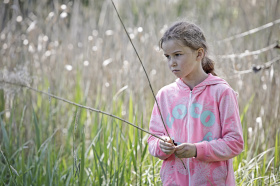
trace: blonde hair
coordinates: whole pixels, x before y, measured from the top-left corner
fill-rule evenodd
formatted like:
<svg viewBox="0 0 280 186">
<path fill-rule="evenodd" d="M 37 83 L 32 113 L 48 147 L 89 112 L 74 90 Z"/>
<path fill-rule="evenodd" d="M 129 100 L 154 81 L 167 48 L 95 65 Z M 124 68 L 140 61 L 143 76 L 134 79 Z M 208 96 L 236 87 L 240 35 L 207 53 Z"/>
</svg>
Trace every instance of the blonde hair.
<svg viewBox="0 0 280 186">
<path fill-rule="evenodd" d="M 214 71 L 214 61 L 211 60 L 207 55 L 208 48 L 207 44 L 206 39 L 201 29 L 196 25 L 185 21 L 180 21 L 182 22 L 177 22 L 172 25 L 164 34 L 162 38 L 161 38 L 159 42 L 160 48 L 162 48 L 162 45 L 165 41 L 173 39 L 180 41 L 186 46 L 191 48 L 193 50 L 198 50 L 199 48 L 203 48 L 205 52 L 205 54 L 202 60 L 202 67 L 203 69 L 207 74 L 210 73 L 216 76 L 216 74 Z"/>
</svg>

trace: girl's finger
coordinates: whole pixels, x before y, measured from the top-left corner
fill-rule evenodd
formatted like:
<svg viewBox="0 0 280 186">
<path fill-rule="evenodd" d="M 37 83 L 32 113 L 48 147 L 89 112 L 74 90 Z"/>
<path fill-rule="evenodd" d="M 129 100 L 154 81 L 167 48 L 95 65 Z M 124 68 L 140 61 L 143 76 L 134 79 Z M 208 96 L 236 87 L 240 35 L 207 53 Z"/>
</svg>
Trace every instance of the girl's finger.
<svg viewBox="0 0 280 186">
<path fill-rule="evenodd" d="M 175 155 L 179 158 L 183 158 L 183 156 L 179 155 Z"/>
<path fill-rule="evenodd" d="M 178 150 L 180 151 L 176 151 L 176 155 L 177 153 L 179 155 L 184 153 L 186 151 L 182 150 Z"/>
<path fill-rule="evenodd" d="M 160 148 L 163 149 L 169 150 L 173 150 L 176 149 L 172 146 L 170 146 L 160 145 Z"/>
<path fill-rule="evenodd" d="M 186 151 L 187 151 L 184 147 L 183 145 L 182 147 L 178 148 L 176 146 L 176 153 L 181 154 L 185 152 Z"/>
<path fill-rule="evenodd" d="M 176 151 L 181 150 L 184 148 L 184 144 L 180 144 L 182 145 L 176 146 Z"/>
<path fill-rule="evenodd" d="M 173 144 L 165 142 L 162 142 L 161 140 L 160 144 L 166 146 L 171 146 L 169 147 L 173 146 Z"/>
<path fill-rule="evenodd" d="M 171 139 L 169 137 L 166 136 L 162 138 L 165 140 L 165 143 L 169 143 L 173 144 Z M 162 142 L 162 141 L 161 140 L 161 142 Z"/>
</svg>

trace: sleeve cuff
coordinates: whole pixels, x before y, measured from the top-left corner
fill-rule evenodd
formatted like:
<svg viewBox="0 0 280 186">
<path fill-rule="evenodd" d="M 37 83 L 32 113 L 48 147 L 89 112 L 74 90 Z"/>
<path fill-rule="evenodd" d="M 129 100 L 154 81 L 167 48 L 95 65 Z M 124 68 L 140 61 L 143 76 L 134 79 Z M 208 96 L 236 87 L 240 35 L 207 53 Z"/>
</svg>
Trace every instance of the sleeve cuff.
<svg viewBox="0 0 280 186">
<path fill-rule="evenodd" d="M 194 143 L 196 147 L 197 153 L 197 154 L 196 158 L 200 160 L 205 159 L 206 153 L 206 146 L 205 142 L 200 142 L 198 143 Z"/>
</svg>

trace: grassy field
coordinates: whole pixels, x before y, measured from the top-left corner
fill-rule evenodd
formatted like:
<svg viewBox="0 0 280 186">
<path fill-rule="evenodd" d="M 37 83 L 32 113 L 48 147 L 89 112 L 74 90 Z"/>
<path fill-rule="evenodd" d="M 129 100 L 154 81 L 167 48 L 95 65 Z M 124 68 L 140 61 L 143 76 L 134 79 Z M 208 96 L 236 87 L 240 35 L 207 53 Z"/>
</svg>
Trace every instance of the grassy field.
<svg viewBox="0 0 280 186">
<path fill-rule="evenodd" d="M 48 97 L 42 97 L 38 95 L 37 103 L 41 103 L 41 105 L 34 104 L 23 107 L 19 107 L 24 100 L 16 98 L 11 109 L 11 119 L 5 121 L 1 120 L 2 141 L 1 142 L 1 184 L 6 185 L 112 185 L 160 185 L 159 171 L 161 163 L 158 159 L 154 158 L 148 154 L 146 140 L 148 136 L 136 130 L 132 127 L 127 126 L 115 119 L 85 110 L 63 104 L 58 108 L 59 112 L 55 113 L 53 106 L 58 104 L 56 100 L 49 102 Z M 234 158 L 234 168 L 238 185 L 279 185 L 279 133 L 275 139 L 275 147 L 269 147 L 266 144 L 266 150 L 260 153 L 256 150 L 263 145 L 258 138 L 258 131 L 252 137 L 256 143 L 249 144 L 248 132 L 246 132 L 246 123 L 242 120 L 244 131 L 245 145 L 245 149 L 238 157 Z M 130 99 L 128 114 L 129 116 L 128 121 L 136 123 L 143 128 L 143 116 L 136 114 L 133 108 L 133 100 Z M 123 117 L 121 110 L 123 103 L 121 99 L 113 104 L 110 110 L 115 116 Z M 56 119 L 61 117 L 61 112 L 69 117 L 63 127 L 57 127 Z M 43 111 L 46 116 L 44 120 L 40 119 Z M 240 117 L 244 119 L 246 112 L 246 108 Z M 24 92 L 24 97 L 28 97 L 29 92 Z M 17 114 L 20 117 L 12 117 Z"/>
<path fill-rule="evenodd" d="M 14 1 L 4 0 L 0 5 L 0 56 L 0 185 L 161 185 L 159 172 L 162 161 L 148 154 L 147 143 L 148 135 L 117 119 L 73 105 L 29 89 L 3 83 L 3 81 L 26 85 L 63 98 L 79 104 L 107 112 L 148 130 L 149 120 L 154 102 L 145 74 L 125 33 L 110 1 L 59 1 Z M 239 94 L 239 105 L 245 143 L 244 151 L 234 159 L 234 167 L 237 185 L 280 185 L 280 116 L 280 99 L 279 49 L 273 47 L 280 38 L 279 31 L 279 1 L 224 1 L 220 0 L 212 1 L 156 0 L 152 1 L 118 0 L 116 5 L 148 73 L 153 88 L 156 93 L 162 86 L 174 81 L 175 77 L 169 72 L 161 51 L 158 47 L 158 41 L 168 25 L 179 18 L 194 21 L 200 25 L 206 33 L 211 51 L 211 56 L 216 62 L 218 75 L 226 79 Z M 255 28 L 259 28 L 240 36 L 230 37 Z M 274 26 L 259 27 L 273 22 Z"/>
</svg>

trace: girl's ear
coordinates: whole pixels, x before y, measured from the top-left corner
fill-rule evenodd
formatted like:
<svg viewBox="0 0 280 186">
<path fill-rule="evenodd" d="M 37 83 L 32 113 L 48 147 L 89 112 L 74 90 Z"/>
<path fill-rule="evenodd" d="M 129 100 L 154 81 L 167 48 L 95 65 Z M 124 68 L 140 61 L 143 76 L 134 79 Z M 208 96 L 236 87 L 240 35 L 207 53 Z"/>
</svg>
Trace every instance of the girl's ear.
<svg viewBox="0 0 280 186">
<path fill-rule="evenodd" d="M 204 55 L 204 49 L 203 48 L 199 48 L 197 51 L 197 61 L 201 61 L 203 59 Z"/>
</svg>

